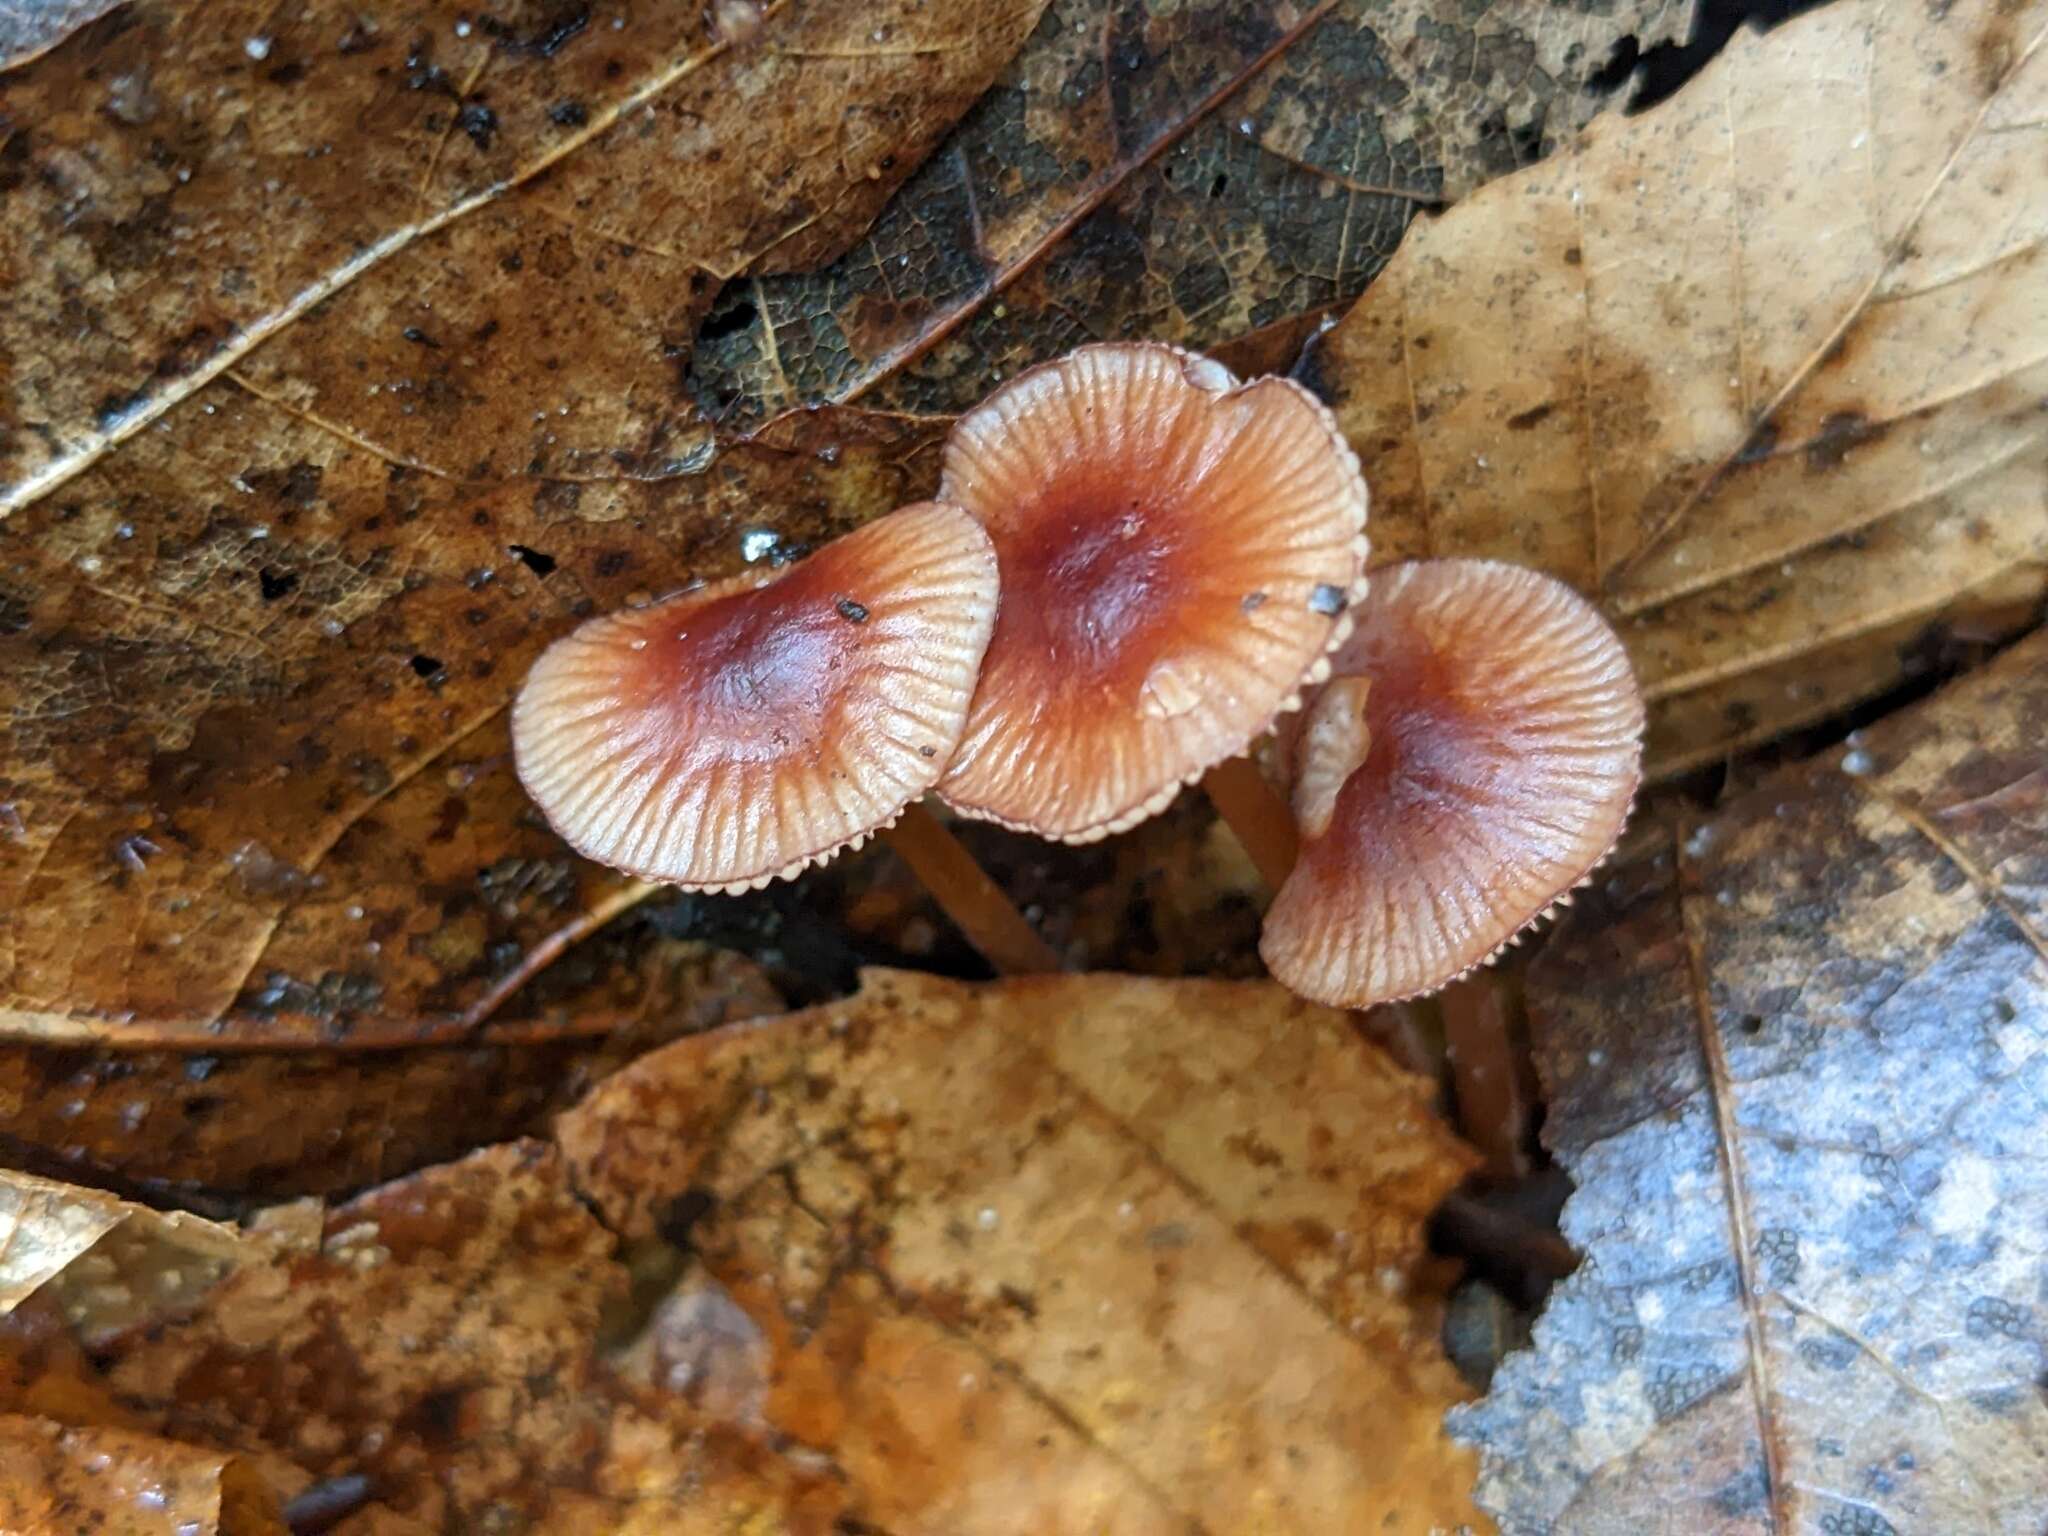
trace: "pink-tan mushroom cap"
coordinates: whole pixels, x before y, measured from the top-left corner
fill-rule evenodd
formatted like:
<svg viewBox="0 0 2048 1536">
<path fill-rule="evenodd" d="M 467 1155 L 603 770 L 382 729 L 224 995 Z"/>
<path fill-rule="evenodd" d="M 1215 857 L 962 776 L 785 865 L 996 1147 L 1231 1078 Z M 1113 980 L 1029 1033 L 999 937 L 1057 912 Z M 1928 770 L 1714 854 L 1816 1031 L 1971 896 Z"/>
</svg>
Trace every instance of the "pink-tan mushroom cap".
<svg viewBox="0 0 2048 1536">
<path fill-rule="evenodd" d="M 747 574 L 645 607 L 594 619 L 550 647 L 533 666 L 514 705 L 512 729 L 518 773 L 551 824 L 580 854 L 639 876 L 699 890 L 745 890 L 790 876 L 887 824 L 939 780 L 959 741 L 998 601 L 993 549 L 977 521 L 961 509 L 929 502 L 892 512 L 779 572 Z"/>
<path fill-rule="evenodd" d="M 1085 347 L 1015 378 L 957 423 L 946 445 L 940 496 L 973 512 L 989 530 L 1001 566 L 1002 604 L 961 748 L 939 794 L 958 812 L 1057 839 L 1081 843 L 1125 829 L 1164 808 L 1183 784 L 1249 745 L 1322 674 L 1328 653 L 1347 633 L 1346 609 L 1362 590 L 1367 497 L 1357 460 L 1327 410 L 1298 384 L 1272 377 L 1240 385 L 1220 364 L 1165 345 L 1117 342 Z"/>
<path fill-rule="evenodd" d="M 1267 912 L 1260 949 L 1273 975 L 1304 998 L 1354 1008 L 1428 992 L 1485 961 L 1583 879 L 1615 846 L 1639 782 L 1644 706 L 1622 644 L 1598 613 L 1567 586 L 1538 572 L 1482 560 L 1433 560 L 1378 570 L 1327 688 L 1311 702 L 1291 743 L 1301 857 Z"/>
</svg>

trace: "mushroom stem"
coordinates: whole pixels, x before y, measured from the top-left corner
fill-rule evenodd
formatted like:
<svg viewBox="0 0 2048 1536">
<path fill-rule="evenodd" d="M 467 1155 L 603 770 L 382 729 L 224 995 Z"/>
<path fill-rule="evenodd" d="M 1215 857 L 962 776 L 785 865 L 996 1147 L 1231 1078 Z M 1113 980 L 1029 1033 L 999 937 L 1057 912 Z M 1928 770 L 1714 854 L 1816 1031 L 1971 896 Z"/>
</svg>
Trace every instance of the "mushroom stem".
<svg viewBox="0 0 2048 1536">
<path fill-rule="evenodd" d="M 1004 892 L 957 839 L 928 809 L 914 802 L 882 836 L 919 879 L 940 907 L 1000 975 L 1053 972 L 1063 969 L 1055 952 L 1034 930 Z"/>
<path fill-rule="evenodd" d="M 1201 781 L 1203 789 L 1269 886 L 1277 890 L 1292 870 L 1299 854 L 1299 838 L 1291 809 L 1248 755 L 1228 759 L 1209 770 Z"/>
</svg>

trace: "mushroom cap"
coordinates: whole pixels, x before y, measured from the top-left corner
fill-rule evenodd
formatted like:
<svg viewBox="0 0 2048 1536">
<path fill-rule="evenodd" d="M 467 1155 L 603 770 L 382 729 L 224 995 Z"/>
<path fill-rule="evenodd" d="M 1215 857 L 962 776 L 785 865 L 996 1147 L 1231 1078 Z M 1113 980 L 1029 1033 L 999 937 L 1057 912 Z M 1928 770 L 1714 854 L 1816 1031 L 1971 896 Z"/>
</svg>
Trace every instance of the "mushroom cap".
<svg viewBox="0 0 2048 1536">
<path fill-rule="evenodd" d="M 752 572 L 647 606 L 594 619 L 552 645 L 531 669 L 513 708 L 512 727 L 518 774 L 556 831 L 582 855 L 636 875 L 699 890 L 745 891 L 795 874 L 891 821 L 939 779 L 959 740 L 997 604 L 996 558 L 980 525 L 961 509 L 928 502 L 886 515 L 779 572 Z"/>
<path fill-rule="evenodd" d="M 940 497 L 971 510 L 990 531 L 1001 569 L 1003 600 L 960 752 L 938 792 L 958 812 L 1068 842 L 1087 842 L 1142 822 L 1211 765 L 1240 752 L 1321 675 L 1327 653 L 1348 633 L 1347 606 L 1363 590 L 1367 493 L 1356 459 L 1329 412 L 1298 384 L 1275 377 L 1239 385 L 1220 364 L 1162 344 L 1094 344 L 1020 375 L 958 421 L 945 447 Z"/>
<path fill-rule="evenodd" d="M 1302 997 L 1360 1008 L 1432 990 L 1488 959 L 1594 868 L 1618 840 L 1639 780 L 1644 708 L 1626 653 L 1602 617 L 1569 587 L 1540 573 L 1490 560 L 1420 561 L 1376 571 L 1354 633 L 1333 663 L 1340 677 L 1311 704 L 1294 744 L 1297 818 L 1305 832 L 1301 856 L 1266 915 L 1260 951 L 1273 975 Z"/>
</svg>

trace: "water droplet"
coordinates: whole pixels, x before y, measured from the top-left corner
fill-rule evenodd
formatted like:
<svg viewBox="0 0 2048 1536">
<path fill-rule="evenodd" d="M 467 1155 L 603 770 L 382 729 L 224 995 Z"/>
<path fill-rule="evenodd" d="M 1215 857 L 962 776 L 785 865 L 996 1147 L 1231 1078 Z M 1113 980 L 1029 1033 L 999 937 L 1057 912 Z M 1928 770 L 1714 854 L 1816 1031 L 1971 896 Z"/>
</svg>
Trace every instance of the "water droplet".
<svg viewBox="0 0 2048 1536">
<path fill-rule="evenodd" d="M 1852 776 L 1865 776 L 1874 770 L 1874 761 L 1869 753 L 1859 748 L 1854 748 L 1843 755 L 1840 766 L 1843 772 Z"/>
<path fill-rule="evenodd" d="M 993 1206 L 985 1206 L 978 1211 L 976 1219 L 981 1231 L 994 1231 L 999 1223 L 999 1214 Z"/>
<path fill-rule="evenodd" d="M 269 57 L 274 41 L 267 35 L 256 35 L 245 39 L 244 51 L 251 60 L 261 61 Z"/>
<path fill-rule="evenodd" d="M 759 529 L 749 529 L 742 534 L 740 543 L 742 556 L 747 563 L 756 563 L 773 555 L 779 544 L 779 536 L 771 530 Z"/>
</svg>

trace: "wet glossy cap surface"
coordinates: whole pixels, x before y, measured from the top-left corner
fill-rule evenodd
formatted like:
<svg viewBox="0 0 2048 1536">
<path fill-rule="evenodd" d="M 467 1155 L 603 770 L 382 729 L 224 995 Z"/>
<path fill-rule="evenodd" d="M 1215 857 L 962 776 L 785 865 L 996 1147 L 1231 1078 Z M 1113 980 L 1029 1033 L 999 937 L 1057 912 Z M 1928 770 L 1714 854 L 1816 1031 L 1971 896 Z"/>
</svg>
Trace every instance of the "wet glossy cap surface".
<svg viewBox="0 0 2048 1536">
<path fill-rule="evenodd" d="M 1068 841 L 1086 841 L 1129 826 L 1164 807 L 1183 783 L 1244 748 L 1311 682 L 1346 629 L 1345 611 L 1362 586 L 1366 492 L 1356 459 L 1321 403 L 1287 379 L 1238 384 L 1220 365 L 1165 345 L 1133 343 L 1090 346 L 1019 376 L 958 422 L 946 446 L 941 496 L 980 517 L 995 544 L 1002 575 L 1002 604 L 964 742 L 941 793 L 958 811 Z"/>
<path fill-rule="evenodd" d="M 706 891 L 746 889 L 796 872 L 890 821 L 939 779 L 959 740 L 997 604 L 996 565 L 989 541 L 976 521 L 958 508 L 929 503 L 893 512 L 777 573 L 745 575 L 646 607 L 592 620 L 548 649 L 532 668 L 513 709 L 513 736 L 519 775 L 554 827 L 579 853 L 637 875 Z"/>
<path fill-rule="evenodd" d="M 1377 570 L 1352 636 L 1335 659 L 1336 680 L 1310 704 L 1294 742 L 1297 820 L 1303 831 L 1302 856 L 1267 913 L 1260 950 L 1275 977 L 1306 998 L 1356 1008 L 1432 990 L 1487 959 L 1592 870 L 1618 840 L 1639 780 L 1643 705 L 1626 653 L 1605 620 L 1570 588 L 1540 573 L 1489 561 L 1439 559 Z"/>
</svg>

